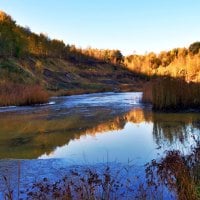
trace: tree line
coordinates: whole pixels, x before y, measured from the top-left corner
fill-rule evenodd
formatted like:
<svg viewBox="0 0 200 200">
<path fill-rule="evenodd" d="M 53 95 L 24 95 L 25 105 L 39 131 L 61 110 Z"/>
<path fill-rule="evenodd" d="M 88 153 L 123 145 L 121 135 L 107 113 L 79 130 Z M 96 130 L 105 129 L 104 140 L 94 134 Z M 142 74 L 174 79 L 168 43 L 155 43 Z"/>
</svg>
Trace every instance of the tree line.
<svg viewBox="0 0 200 200">
<path fill-rule="evenodd" d="M 124 61 L 124 65 L 125 64 L 127 68 L 138 73 L 142 73 L 151 76 L 155 75 L 162 76 L 180 77 L 184 77 L 186 81 L 192 81 L 199 82 L 200 80 L 200 42 L 195 42 L 188 47 L 190 48 L 176 48 L 169 51 L 163 51 L 158 54 L 156 54 L 152 52 L 145 55 L 131 55 L 126 57 Z"/>
<path fill-rule="evenodd" d="M 0 14 L 0 57 L 9 57 L 13 56 L 18 57 L 24 57 L 28 55 L 44 57 L 53 57 L 65 59 L 68 59 L 72 61 L 77 61 L 82 62 L 90 60 L 95 60 L 114 63 L 115 64 L 120 64 L 123 60 L 123 56 L 119 50 L 102 50 L 89 48 L 85 49 L 76 48 L 76 46 L 67 44 L 67 45 L 61 40 L 51 39 L 46 35 L 42 33 L 38 34 L 33 33 L 28 27 L 22 27 L 16 24 L 12 17 L 1 11 Z"/>
<path fill-rule="evenodd" d="M 28 56 L 51 57 L 66 59 L 75 62 L 85 63 L 94 62 L 103 62 L 123 65 L 130 70 L 142 74 L 148 75 L 150 76 L 157 75 L 161 76 L 166 75 L 174 77 L 184 77 L 188 81 L 200 81 L 200 72 L 199 68 L 200 64 L 200 42 L 196 42 L 190 45 L 189 48 L 176 48 L 169 51 L 163 51 L 158 54 L 152 52 L 145 55 L 138 55 L 136 54 L 124 57 L 120 51 L 121 50 L 97 49 L 90 48 L 84 49 L 78 48 L 74 45 L 65 44 L 62 40 L 51 39 L 46 35 L 42 33 L 38 34 L 33 33 L 28 27 L 22 27 L 16 24 L 16 22 L 7 14 L 1 11 L 0 14 L 0 57 L 10 57 L 14 56 L 19 58 Z"/>
</svg>

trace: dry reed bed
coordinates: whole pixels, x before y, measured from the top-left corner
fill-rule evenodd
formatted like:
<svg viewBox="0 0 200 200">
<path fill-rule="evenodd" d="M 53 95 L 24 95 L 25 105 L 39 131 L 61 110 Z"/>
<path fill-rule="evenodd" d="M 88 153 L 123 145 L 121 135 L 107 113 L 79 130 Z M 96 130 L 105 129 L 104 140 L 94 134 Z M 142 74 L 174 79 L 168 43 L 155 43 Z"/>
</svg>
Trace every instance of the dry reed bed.
<svg viewBox="0 0 200 200">
<path fill-rule="evenodd" d="M 199 108 L 200 106 L 200 84 L 198 83 L 191 83 L 193 82 L 188 83 L 186 82 L 182 79 L 174 79 L 170 78 L 166 77 L 168 78 L 160 78 L 152 81 L 144 87 L 143 100 L 143 102 L 147 102 L 152 103 L 153 109 L 162 111 L 169 110 L 174 111 L 191 108 Z"/>
<path fill-rule="evenodd" d="M 26 85 L 11 83 L 0 83 L 0 106 L 7 106 L 14 105 L 18 106 L 27 105 L 39 104 L 47 102 L 49 97 L 48 93 L 39 85 Z"/>
</svg>

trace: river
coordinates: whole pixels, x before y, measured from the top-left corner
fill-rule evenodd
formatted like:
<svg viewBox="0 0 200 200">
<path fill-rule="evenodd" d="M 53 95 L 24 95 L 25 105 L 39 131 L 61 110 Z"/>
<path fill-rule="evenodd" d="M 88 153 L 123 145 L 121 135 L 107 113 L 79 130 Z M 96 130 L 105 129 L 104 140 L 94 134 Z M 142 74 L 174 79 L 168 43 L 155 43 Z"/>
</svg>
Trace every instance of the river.
<svg viewBox="0 0 200 200">
<path fill-rule="evenodd" d="M 1 175 L 9 172 L 11 178 L 16 175 L 19 163 L 24 177 L 21 181 L 21 185 L 34 180 L 38 177 L 51 177 L 53 180 L 56 176 L 55 167 L 57 171 L 75 166 L 80 166 L 89 165 L 98 166 L 105 163 L 117 163 L 121 165 L 131 164 L 139 168 L 154 159 L 158 159 L 163 156 L 166 150 L 178 149 L 185 154 L 189 153 L 191 144 L 193 145 L 193 136 L 199 135 L 200 131 L 200 114 L 196 113 L 155 113 L 151 111 L 151 106 L 142 104 L 141 101 L 142 93 L 138 92 L 118 93 L 100 93 L 59 97 L 53 97 L 48 104 L 24 107 L 8 107 L 0 108 L 0 169 Z M 13 177 L 13 183 L 16 181 Z"/>
</svg>

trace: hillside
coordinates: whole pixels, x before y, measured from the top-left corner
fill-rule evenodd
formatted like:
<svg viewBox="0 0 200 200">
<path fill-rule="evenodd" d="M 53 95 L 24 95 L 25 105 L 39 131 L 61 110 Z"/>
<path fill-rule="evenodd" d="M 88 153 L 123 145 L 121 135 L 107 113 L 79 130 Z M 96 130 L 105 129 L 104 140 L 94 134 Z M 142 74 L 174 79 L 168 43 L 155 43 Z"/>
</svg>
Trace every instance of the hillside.
<svg viewBox="0 0 200 200">
<path fill-rule="evenodd" d="M 27 95 L 20 91 L 32 91 L 32 87 L 36 85 L 41 86 L 36 89 L 39 90 L 46 91 L 51 95 L 66 95 L 84 93 L 108 91 L 120 91 L 141 90 L 141 83 L 140 78 L 132 72 L 123 67 L 123 56 L 119 50 L 78 49 L 73 45 L 67 45 L 62 41 L 48 38 L 45 34 L 34 34 L 30 29 L 19 26 L 9 15 L 1 11 L 0 14 L 0 100 L 0 105 L 6 105 L 15 104 L 19 105 L 37 103 L 41 102 L 37 100 L 31 101 L 32 97 L 29 97 L 30 100 L 26 100 L 16 103 L 10 99 L 17 99 L 22 98 L 17 94 L 21 94 L 25 100 Z M 45 100 L 47 95 L 43 95 Z"/>
<path fill-rule="evenodd" d="M 55 39 L 50 39 L 46 34 L 35 34 L 28 28 L 21 27 L 12 19 L 13 18 L 0 10 L 0 105 L 24 105 L 37 103 L 41 103 L 47 101 L 49 95 L 66 95 L 87 93 L 109 91 L 142 91 L 144 85 L 149 78 L 147 77 L 164 76 L 168 76 L 183 79 L 188 82 L 199 82 L 200 78 L 200 42 L 196 42 L 190 45 L 189 48 L 177 48 L 170 51 L 164 51 L 158 54 L 151 53 L 144 55 L 132 55 L 124 57 L 119 50 L 99 49 L 91 49 L 93 48 L 84 49 L 76 48 L 76 46 L 66 44 L 62 41 Z"/>
<path fill-rule="evenodd" d="M 58 94 L 65 94 L 101 91 L 116 91 L 136 89 L 138 84 L 134 86 L 139 79 L 131 72 L 120 66 L 106 63 L 102 63 L 94 62 L 90 64 L 71 62 L 65 59 L 53 58 L 42 58 L 34 57 L 20 58 L 11 57 L 13 58 L 1 59 L 0 64 L 0 72 L 1 81 L 11 82 L 25 84 L 39 84 L 44 86 L 47 90 L 51 92 L 55 92 Z"/>
</svg>

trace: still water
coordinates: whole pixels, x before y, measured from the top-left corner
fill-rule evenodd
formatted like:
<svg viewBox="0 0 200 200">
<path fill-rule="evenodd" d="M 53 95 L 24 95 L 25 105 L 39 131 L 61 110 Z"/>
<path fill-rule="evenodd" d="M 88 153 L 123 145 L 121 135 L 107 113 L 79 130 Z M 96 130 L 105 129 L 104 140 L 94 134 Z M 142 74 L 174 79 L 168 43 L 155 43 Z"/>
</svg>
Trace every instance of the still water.
<svg viewBox="0 0 200 200">
<path fill-rule="evenodd" d="M 190 146 L 194 144 L 194 137 L 200 136 L 200 114 L 196 113 L 155 113 L 151 111 L 151 106 L 142 104 L 141 101 L 142 93 L 128 92 L 130 93 L 105 93 L 78 95 L 65 97 L 53 97 L 48 104 L 26 107 L 8 107 L 0 108 L 0 199 L 4 199 L 5 195 L 8 190 L 7 183 L 3 177 L 7 177 L 15 198 L 18 199 L 19 189 L 25 192 L 27 188 L 31 188 L 35 182 L 40 182 L 46 178 L 52 181 L 62 180 L 63 176 L 70 174 L 70 170 L 78 169 L 78 171 L 84 170 L 84 167 L 94 168 L 103 171 L 104 165 L 109 163 L 112 169 L 111 173 L 115 174 L 119 169 L 123 169 L 120 173 L 122 176 L 121 182 L 126 181 L 125 177 L 139 177 L 142 184 L 145 182 L 145 164 L 153 159 L 157 159 L 161 158 L 166 150 L 179 150 L 185 154 L 190 153 Z M 176 199 L 176 195 L 165 187 L 161 188 L 162 199 Z M 157 196 L 158 192 L 150 192 L 149 198 L 153 199 L 152 194 Z M 135 187 L 139 188 L 139 179 L 137 179 Z M 22 192 L 21 195 L 22 199 L 26 193 Z M 127 172 L 127 166 L 131 167 Z"/>
<path fill-rule="evenodd" d="M 56 97 L 51 99 L 49 104 L 30 107 L 14 107 L 0 108 L 0 159 L 64 159 L 70 164 L 90 164 L 116 161 L 121 163 L 132 162 L 138 165 L 144 164 L 161 156 L 165 150 L 174 149 L 178 149 L 187 153 L 189 146 L 193 143 L 192 136 L 200 134 L 200 114 L 196 113 L 153 113 L 150 106 L 141 104 L 141 99 L 142 93 L 103 93 L 79 95 L 64 97 Z"/>
</svg>

